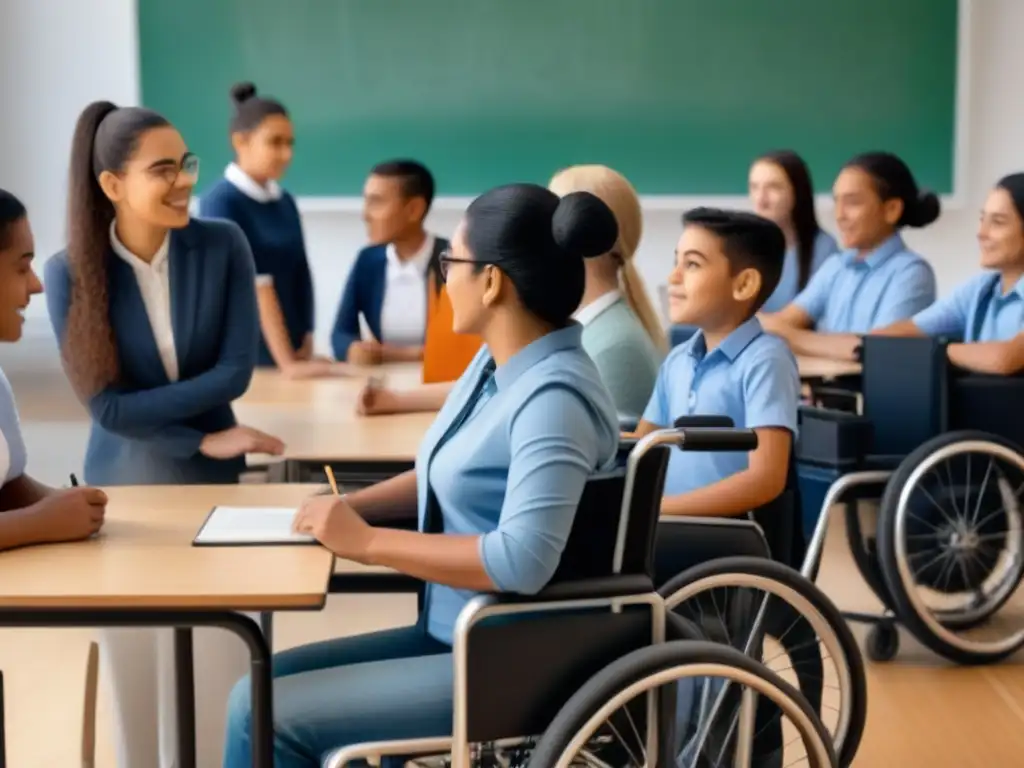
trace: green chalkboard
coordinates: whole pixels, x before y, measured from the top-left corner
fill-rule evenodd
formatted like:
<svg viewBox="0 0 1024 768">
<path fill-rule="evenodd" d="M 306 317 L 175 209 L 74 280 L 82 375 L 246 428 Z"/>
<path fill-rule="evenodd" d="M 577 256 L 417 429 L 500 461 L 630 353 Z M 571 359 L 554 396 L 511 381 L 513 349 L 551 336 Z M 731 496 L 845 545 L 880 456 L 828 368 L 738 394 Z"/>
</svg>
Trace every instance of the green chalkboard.
<svg viewBox="0 0 1024 768">
<path fill-rule="evenodd" d="M 818 190 L 827 190 L 841 164 L 856 152 L 883 147 L 904 156 L 922 183 L 944 194 L 953 191 L 958 0 L 138 0 L 143 103 L 168 115 L 203 160 L 207 186 L 231 158 L 227 132 L 230 84 L 248 79 L 289 106 L 297 131 L 297 153 L 286 184 L 298 196 L 358 196 L 368 168 L 377 161 L 401 156 L 418 158 L 434 170 L 441 195 L 472 195 L 509 180 L 545 183 L 554 170 L 576 162 L 602 162 L 621 170 L 645 194 L 743 194 L 749 161 L 764 150 L 792 146 L 810 162 Z"/>
</svg>

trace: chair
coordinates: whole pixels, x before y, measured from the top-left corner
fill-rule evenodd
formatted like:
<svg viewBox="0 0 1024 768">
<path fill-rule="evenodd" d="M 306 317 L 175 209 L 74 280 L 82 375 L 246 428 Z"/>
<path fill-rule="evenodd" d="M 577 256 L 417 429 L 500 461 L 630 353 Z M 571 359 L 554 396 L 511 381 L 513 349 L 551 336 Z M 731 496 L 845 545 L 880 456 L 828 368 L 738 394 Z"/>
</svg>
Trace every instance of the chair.
<svg viewBox="0 0 1024 768">
<path fill-rule="evenodd" d="M 453 660 L 455 690 L 452 735 L 426 739 L 355 745 L 337 750 L 325 763 L 330 768 L 337 768 L 356 758 L 389 755 L 408 756 L 451 752 L 453 768 L 467 768 L 471 744 L 522 743 L 542 733 L 571 695 L 604 667 L 632 651 L 665 640 L 664 610 L 653 581 L 653 546 L 668 455 L 657 433 L 648 436 L 628 453 L 625 469 L 592 478 L 587 484 L 558 568 L 549 585 L 536 596 L 497 594 L 476 596 L 461 612 L 454 631 Z M 754 433 L 746 430 L 679 430 L 690 450 L 734 450 L 749 445 Z"/>
</svg>

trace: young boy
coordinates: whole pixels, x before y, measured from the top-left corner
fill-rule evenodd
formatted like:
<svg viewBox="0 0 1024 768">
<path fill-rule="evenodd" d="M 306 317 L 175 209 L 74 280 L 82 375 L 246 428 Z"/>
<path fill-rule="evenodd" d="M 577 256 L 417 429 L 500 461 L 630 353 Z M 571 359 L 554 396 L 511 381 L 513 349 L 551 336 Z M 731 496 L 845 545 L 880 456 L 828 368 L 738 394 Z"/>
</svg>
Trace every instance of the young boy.
<svg viewBox="0 0 1024 768">
<path fill-rule="evenodd" d="M 948 358 L 959 367 L 981 373 L 1011 375 L 1024 371 L 1024 174 L 1012 174 L 999 182 L 986 199 L 979 227 L 978 238 L 981 249 L 981 266 L 987 270 L 957 287 L 951 294 L 914 315 L 911 319 L 895 323 L 876 332 L 881 335 L 912 336 L 943 336 L 961 340 L 947 347 Z"/>
<path fill-rule="evenodd" d="M 350 272 L 340 303 L 331 337 L 332 350 L 336 359 L 362 365 L 422 360 L 428 311 L 430 272 L 439 278 L 439 255 L 448 248 L 448 242 L 427 232 L 423 223 L 434 199 L 435 183 L 428 169 L 413 160 L 396 160 L 375 165 L 365 185 L 363 215 L 371 245 L 360 251 Z M 373 339 L 362 339 L 359 316 L 365 320 Z"/>
<path fill-rule="evenodd" d="M 753 214 L 698 207 L 683 216 L 684 229 L 677 246 L 676 263 L 668 281 L 671 322 L 698 326 L 698 333 L 672 350 L 660 369 L 654 392 L 635 434 L 639 437 L 660 428 L 671 427 L 677 418 L 688 415 L 722 415 L 731 417 L 736 427 L 755 429 L 759 447 L 751 453 L 704 453 L 673 450 L 666 477 L 662 514 L 692 516 L 740 516 L 777 498 L 785 488 L 797 422 L 800 382 L 795 358 L 783 340 L 764 331 L 755 315 L 775 289 L 782 271 L 786 247 L 784 235 L 775 223 Z"/>
</svg>

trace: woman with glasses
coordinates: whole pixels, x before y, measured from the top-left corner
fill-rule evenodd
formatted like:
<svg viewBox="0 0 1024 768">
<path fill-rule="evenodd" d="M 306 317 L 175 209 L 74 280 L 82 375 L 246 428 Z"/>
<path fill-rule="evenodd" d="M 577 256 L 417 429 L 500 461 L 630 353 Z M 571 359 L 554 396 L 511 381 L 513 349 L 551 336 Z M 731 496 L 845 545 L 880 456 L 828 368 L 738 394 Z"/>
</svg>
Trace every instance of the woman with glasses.
<svg viewBox="0 0 1024 768">
<path fill-rule="evenodd" d="M 582 327 L 570 320 L 584 292 L 584 259 L 610 251 L 618 235 L 614 215 L 598 198 L 582 192 L 560 197 L 541 186 L 517 184 L 490 190 L 470 204 L 444 261 L 456 332 L 478 334 L 485 343 L 455 387 L 424 439 L 414 470 L 349 495 L 312 498 L 297 513 L 295 525 L 341 557 L 394 569 L 427 582 L 423 615 L 411 626 L 299 647 L 274 658 L 274 763 L 277 768 L 318 768 L 326 751 L 355 743 L 445 734 L 452 724 L 452 640 L 455 620 L 463 606 L 478 592 L 537 593 L 558 568 L 588 476 L 613 462 L 619 440 L 615 407 L 581 341 Z M 224 768 L 242 768 L 251 764 L 248 680 L 242 680 L 232 694 Z M 419 515 L 418 532 L 388 528 L 387 521 Z"/>
<path fill-rule="evenodd" d="M 240 229 L 231 222 L 190 220 L 189 204 L 199 165 L 176 129 L 163 117 L 147 109 L 96 102 L 86 107 L 75 128 L 70 161 L 67 249 L 51 258 L 44 266 L 47 304 L 67 377 L 92 418 L 85 460 L 85 480 L 92 485 L 235 483 L 244 467 L 246 453 L 280 454 L 284 446 L 277 439 L 237 423 L 230 404 L 247 390 L 256 362 L 259 329 L 252 254 Z M 115 689 L 121 768 L 168 766 L 173 755 L 160 756 L 159 751 L 173 748 L 173 738 L 156 730 L 174 724 L 172 630 L 104 630 L 104 664 Z M 219 721 L 231 679 L 246 668 L 245 648 L 226 632 L 200 629 L 195 631 L 197 697 L 200 764 L 215 764 L 220 750 Z"/>
</svg>

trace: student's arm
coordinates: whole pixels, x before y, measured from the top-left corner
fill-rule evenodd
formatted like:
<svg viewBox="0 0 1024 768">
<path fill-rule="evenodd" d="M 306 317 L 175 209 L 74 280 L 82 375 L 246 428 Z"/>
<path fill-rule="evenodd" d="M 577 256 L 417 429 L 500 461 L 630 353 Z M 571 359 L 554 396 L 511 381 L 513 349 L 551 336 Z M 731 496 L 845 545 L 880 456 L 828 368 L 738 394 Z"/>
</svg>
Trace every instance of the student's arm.
<svg viewBox="0 0 1024 768">
<path fill-rule="evenodd" d="M 337 554 L 360 562 L 385 566 L 424 580 L 466 589 L 534 594 L 545 586 L 554 573 L 569 535 L 584 485 L 598 462 L 598 433 L 586 408 L 577 395 L 561 387 L 550 387 L 535 394 L 522 408 L 511 423 L 511 459 L 505 496 L 497 529 L 483 535 L 427 534 L 369 527 L 345 510 L 338 510 L 337 520 L 298 522 L 298 530 L 308 529 Z M 335 521 L 334 531 L 326 526 Z"/>
<path fill-rule="evenodd" d="M 359 284 L 360 258 L 358 258 L 348 276 L 336 316 L 331 336 L 332 351 L 335 358 L 340 361 L 347 361 L 350 346 L 360 340 L 359 316 L 360 312 L 360 288 Z"/>
<path fill-rule="evenodd" d="M 423 359 L 423 345 L 417 345 L 403 346 L 384 343 L 380 347 L 381 357 L 383 362 L 417 362 Z"/>
<path fill-rule="evenodd" d="M 947 349 L 949 360 L 958 367 L 978 373 L 1000 375 L 1014 375 L 1024 371 L 1024 332 L 1020 332 L 1011 340 L 952 344 Z"/>
<path fill-rule="evenodd" d="M 715 483 L 680 495 L 664 498 L 660 512 L 664 515 L 673 516 L 732 517 L 744 514 L 774 500 L 784 491 L 789 471 L 793 436 L 796 430 L 800 391 L 799 373 L 794 363 L 778 358 L 767 357 L 752 365 L 743 380 L 743 396 L 747 416 L 745 426 L 754 429 L 758 438 L 758 447 L 749 454 L 748 468 Z"/>
<path fill-rule="evenodd" d="M 357 399 L 357 412 L 366 416 L 419 412 L 435 412 L 440 410 L 456 382 L 439 382 L 424 385 L 405 391 L 399 391 L 376 387 L 371 383 L 364 387 Z"/>
<path fill-rule="evenodd" d="M 212 368 L 193 378 L 150 389 L 126 392 L 112 386 L 93 396 L 87 404 L 92 418 L 106 430 L 129 437 L 165 442 L 171 455 L 192 456 L 204 436 L 196 430 L 180 426 L 180 422 L 237 399 L 248 389 L 255 365 L 259 332 L 254 285 L 255 273 L 251 253 L 242 231 L 234 224 L 224 228 L 224 246 L 227 250 L 229 264 L 226 288 L 226 314 L 218 360 Z M 66 262 L 52 258 L 46 265 L 47 301 L 56 335 L 62 343 L 71 289 Z"/>
<path fill-rule="evenodd" d="M 0 488 L 0 512 L 5 512 L 33 505 L 56 491 L 25 474 L 18 477 L 13 479 Z"/>
<path fill-rule="evenodd" d="M 936 302 L 936 282 L 933 270 L 929 264 L 923 261 L 915 261 L 892 277 L 883 297 L 874 325 L 876 328 L 889 326 L 902 320 L 911 319 Z"/>
</svg>

